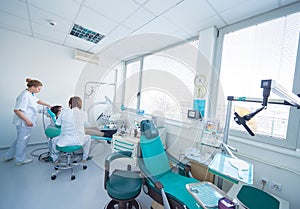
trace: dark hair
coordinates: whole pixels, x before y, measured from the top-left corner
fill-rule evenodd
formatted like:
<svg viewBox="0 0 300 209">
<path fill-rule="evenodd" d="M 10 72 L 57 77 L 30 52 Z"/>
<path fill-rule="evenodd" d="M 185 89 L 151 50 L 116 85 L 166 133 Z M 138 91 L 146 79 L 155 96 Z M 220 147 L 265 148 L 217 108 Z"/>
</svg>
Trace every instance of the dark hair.
<svg viewBox="0 0 300 209">
<path fill-rule="evenodd" d="M 40 81 L 31 79 L 32 78 L 28 78 L 26 79 L 27 85 L 28 89 L 29 88 L 33 86 L 36 87 L 43 86 L 43 85 Z"/>
<path fill-rule="evenodd" d="M 52 106 L 50 110 L 57 116 L 58 113 L 62 107 L 63 106 L 57 105 L 53 106 Z"/>
<path fill-rule="evenodd" d="M 82 106 L 82 101 L 80 97 L 76 96 L 73 97 L 72 96 L 69 100 L 69 105 L 71 109 L 75 107 L 78 107 L 80 110 Z"/>
</svg>

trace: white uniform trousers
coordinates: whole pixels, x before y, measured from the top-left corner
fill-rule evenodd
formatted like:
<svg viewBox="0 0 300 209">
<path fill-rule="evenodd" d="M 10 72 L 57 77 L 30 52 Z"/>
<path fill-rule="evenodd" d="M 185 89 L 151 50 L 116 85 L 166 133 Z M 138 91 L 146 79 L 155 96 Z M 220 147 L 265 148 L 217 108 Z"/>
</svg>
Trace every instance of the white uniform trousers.
<svg viewBox="0 0 300 209">
<path fill-rule="evenodd" d="M 32 127 L 24 127 L 20 124 L 21 125 L 16 126 L 17 132 L 17 137 L 15 141 L 12 144 L 6 154 L 6 158 L 9 159 L 15 157 L 17 163 L 18 162 L 23 162 L 26 158 L 26 148 L 30 138 L 32 130 Z"/>
</svg>

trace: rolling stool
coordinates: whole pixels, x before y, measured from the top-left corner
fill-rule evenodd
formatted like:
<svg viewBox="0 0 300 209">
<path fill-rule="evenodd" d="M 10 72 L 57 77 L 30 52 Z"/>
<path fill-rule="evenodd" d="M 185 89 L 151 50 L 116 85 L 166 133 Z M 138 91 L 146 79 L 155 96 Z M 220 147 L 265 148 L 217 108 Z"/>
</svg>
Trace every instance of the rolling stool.
<svg viewBox="0 0 300 209">
<path fill-rule="evenodd" d="M 114 209 L 117 204 L 117 209 L 133 209 L 131 208 L 139 209 L 141 208 L 140 204 L 134 199 L 140 194 L 142 183 L 142 181 L 138 173 L 133 171 L 127 170 L 114 170 L 111 175 L 109 175 L 110 171 L 110 163 L 114 160 L 119 158 L 130 157 L 132 153 L 129 151 L 122 151 L 118 152 L 115 152 L 108 156 L 105 161 L 105 172 L 104 187 L 107 191 L 108 195 L 113 199 L 105 206 L 105 209 Z"/>
<path fill-rule="evenodd" d="M 73 155 L 74 157 L 74 152 L 79 150 L 82 149 L 82 146 L 78 145 L 73 145 L 75 146 L 63 146 L 65 147 L 56 146 L 56 149 L 62 152 L 61 156 L 60 154 L 59 160 L 63 160 L 62 159 L 65 155 L 66 159 L 65 162 L 63 162 L 56 164 L 54 168 L 57 171 L 51 175 L 51 179 L 54 180 L 56 179 L 56 175 L 58 174 L 60 170 L 64 170 L 71 169 L 71 180 L 74 180 L 75 178 L 73 167 L 78 166 L 83 166 L 84 171 L 88 167 L 82 163 L 76 161 L 76 159 L 72 160 Z"/>
</svg>

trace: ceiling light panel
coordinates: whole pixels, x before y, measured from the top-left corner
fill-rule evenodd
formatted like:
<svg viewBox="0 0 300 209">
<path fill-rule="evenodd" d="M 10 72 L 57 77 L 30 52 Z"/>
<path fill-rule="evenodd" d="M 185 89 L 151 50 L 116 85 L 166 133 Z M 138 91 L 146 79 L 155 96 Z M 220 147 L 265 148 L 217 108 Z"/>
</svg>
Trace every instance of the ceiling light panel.
<svg viewBox="0 0 300 209">
<path fill-rule="evenodd" d="M 70 35 L 72 35 L 79 38 L 96 44 L 102 39 L 106 36 L 103 35 L 88 29 L 76 24 L 75 23 L 70 33 Z"/>
</svg>

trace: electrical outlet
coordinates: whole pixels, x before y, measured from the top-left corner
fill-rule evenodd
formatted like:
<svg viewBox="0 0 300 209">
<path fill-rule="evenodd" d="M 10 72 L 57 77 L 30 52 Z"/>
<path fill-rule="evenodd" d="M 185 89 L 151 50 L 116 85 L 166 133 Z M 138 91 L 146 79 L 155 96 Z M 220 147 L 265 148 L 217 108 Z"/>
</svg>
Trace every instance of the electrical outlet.
<svg viewBox="0 0 300 209">
<path fill-rule="evenodd" d="M 270 185 L 270 187 L 271 189 L 279 192 L 282 191 L 282 185 L 280 183 L 274 182 Z"/>
<path fill-rule="evenodd" d="M 266 187 L 269 183 L 269 179 L 265 177 L 262 177 L 260 178 L 258 183 L 261 185 L 264 185 Z"/>
</svg>

